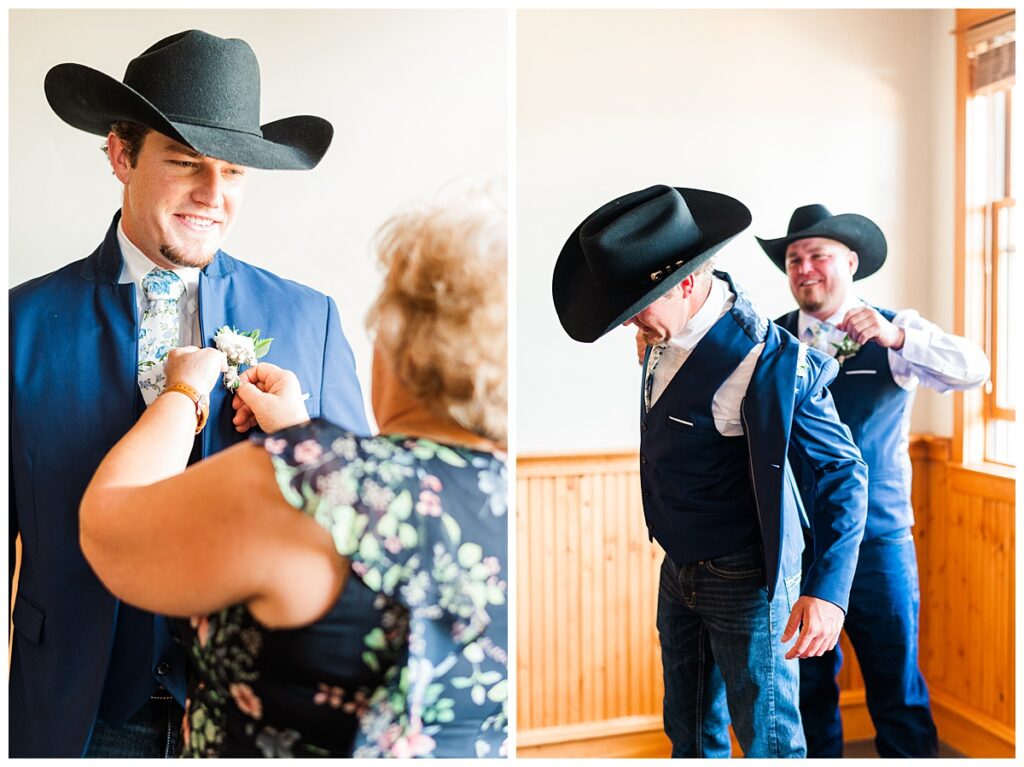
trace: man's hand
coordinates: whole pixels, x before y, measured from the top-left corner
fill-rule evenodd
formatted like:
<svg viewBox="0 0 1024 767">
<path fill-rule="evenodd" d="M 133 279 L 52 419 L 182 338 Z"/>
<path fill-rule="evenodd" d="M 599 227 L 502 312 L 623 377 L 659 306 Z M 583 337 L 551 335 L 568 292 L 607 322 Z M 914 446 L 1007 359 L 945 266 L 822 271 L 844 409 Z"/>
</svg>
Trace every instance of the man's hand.
<svg viewBox="0 0 1024 767">
<path fill-rule="evenodd" d="M 857 344 L 864 345 L 869 341 L 873 341 L 884 348 L 892 348 L 897 351 L 903 347 L 905 336 L 903 329 L 892 324 L 876 310 L 869 306 L 860 306 L 847 312 L 837 327 L 848 334 Z"/>
<path fill-rule="evenodd" d="M 642 365 L 644 360 L 647 346 L 647 343 L 642 333 L 638 330 L 636 334 L 636 344 L 638 363 Z"/>
<path fill-rule="evenodd" d="M 843 624 L 845 615 L 841 608 L 828 601 L 809 596 L 801 596 L 795 604 L 781 639 L 783 643 L 788 642 L 796 633 L 798 628 L 801 628 L 799 636 L 793 646 L 786 654 L 785 659 L 817 657 L 834 648 L 838 640 Z"/>
<path fill-rule="evenodd" d="M 236 410 L 233 421 L 237 431 L 244 432 L 257 425 L 265 432 L 271 433 L 309 420 L 298 379 L 293 372 L 269 363 L 259 363 L 240 374 L 240 385 L 231 404 Z"/>
<path fill-rule="evenodd" d="M 214 348 L 200 348 L 193 346 L 185 346 L 170 350 L 164 365 L 166 387 L 180 382 L 189 385 L 201 394 L 208 395 L 218 381 L 226 361 L 225 354 Z"/>
</svg>

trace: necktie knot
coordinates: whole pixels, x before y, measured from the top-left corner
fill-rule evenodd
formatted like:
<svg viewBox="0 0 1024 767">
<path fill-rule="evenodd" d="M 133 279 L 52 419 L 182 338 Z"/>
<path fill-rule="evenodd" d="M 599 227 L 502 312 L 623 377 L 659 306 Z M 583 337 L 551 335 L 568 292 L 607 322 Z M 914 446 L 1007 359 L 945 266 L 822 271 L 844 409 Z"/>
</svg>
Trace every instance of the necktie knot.
<svg viewBox="0 0 1024 767">
<path fill-rule="evenodd" d="M 156 268 L 144 275 L 142 282 L 142 287 L 148 301 L 165 301 L 178 302 L 185 290 L 184 282 L 171 270 Z"/>
<path fill-rule="evenodd" d="M 832 352 L 831 340 L 835 326 L 828 322 L 824 321 L 817 322 L 819 323 L 809 325 L 806 331 L 809 337 L 809 345 L 816 350 L 828 353 Z"/>
</svg>

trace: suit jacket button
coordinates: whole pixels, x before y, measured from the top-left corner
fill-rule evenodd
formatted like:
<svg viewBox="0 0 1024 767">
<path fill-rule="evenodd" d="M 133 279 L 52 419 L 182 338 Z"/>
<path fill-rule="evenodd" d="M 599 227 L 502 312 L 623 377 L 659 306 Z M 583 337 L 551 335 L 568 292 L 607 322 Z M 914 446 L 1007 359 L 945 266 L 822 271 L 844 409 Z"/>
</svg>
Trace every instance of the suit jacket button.
<svg viewBox="0 0 1024 767">
<path fill-rule="evenodd" d="M 156 667 L 155 671 L 157 675 L 162 676 L 166 676 L 170 672 L 171 668 L 169 663 L 165 661 L 161 661 Z"/>
<path fill-rule="evenodd" d="M 646 464 L 647 462 L 647 460 L 645 456 L 641 454 L 640 459 L 641 464 Z"/>
<path fill-rule="evenodd" d="M 641 423 L 641 431 L 646 432 L 647 430 L 647 426 L 646 422 L 642 422 L 644 423 Z"/>
</svg>

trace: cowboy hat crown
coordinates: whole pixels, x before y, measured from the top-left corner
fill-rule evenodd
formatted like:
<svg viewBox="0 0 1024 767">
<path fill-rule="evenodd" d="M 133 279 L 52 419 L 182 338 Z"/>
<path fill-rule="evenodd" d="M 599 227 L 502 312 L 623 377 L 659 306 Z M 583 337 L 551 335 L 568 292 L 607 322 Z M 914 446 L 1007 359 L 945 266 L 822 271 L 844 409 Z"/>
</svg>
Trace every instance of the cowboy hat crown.
<svg viewBox="0 0 1024 767">
<path fill-rule="evenodd" d="M 708 261 L 717 251 L 751 223 L 750 211 L 740 202 L 725 195 L 702 190 L 658 185 L 621 196 L 597 209 L 578 226 L 563 246 L 555 265 L 552 288 L 556 312 L 565 331 L 576 340 L 590 343 L 640 312 Z"/>
<path fill-rule="evenodd" d="M 334 132 L 330 122 L 315 116 L 296 116 L 260 125 L 260 75 L 258 61 L 251 47 L 243 40 L 221 38 L 199 30 L 189 30 L 166 37 L 129 62 L 122 82 L 87 66 L 68 62 L 54 67 L 47 73 L 43 87 L 49 104 L 60 118 L 74 127 L 98 135 L 107 135 L 112 123 L 122 121 L 137 122 L 182 143 L 204 155 L 250 167 L 268 169 L 310 169 L 318 163 L 329 146 Z"/>
</svg>

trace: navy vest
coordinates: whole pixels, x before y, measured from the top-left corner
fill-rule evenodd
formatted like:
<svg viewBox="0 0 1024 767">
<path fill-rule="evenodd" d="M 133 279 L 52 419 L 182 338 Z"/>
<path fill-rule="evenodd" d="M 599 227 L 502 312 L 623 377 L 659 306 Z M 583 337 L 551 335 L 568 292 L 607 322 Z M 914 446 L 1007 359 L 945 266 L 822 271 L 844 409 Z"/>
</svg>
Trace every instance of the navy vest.
<svg viewBox="0 0 1024 767">
<path fill-rule="evenodd" d="M 161 684 L 180 702 L 184 703 L 186 679 L 185 671 L 186 659 L 184 650 L 172 637 L 168 618 L 143 611 L 122 601 L 118 600 L 113 644 L 97 717 L 110 726 L 120 726 L 126 723 L 147 701 Z M 202 459 L 201 440 L 196 439 L 189 461 L 190 465 Z M 145 412 L 146 406 L 140 390 L 136 389 L 136 420 Z"/>
<path fill-rule="evenodd" d="M 756 502 L 750 476 L 750 458 L 747 436 L 725 437 L 716 428 L 711 409 L 714 394 L 755 345 L 734 317 L 735 308 L 723 316 L 703 337 L 648 412 L 641 396 L 641 480 L 644 511 L 649 531 L 674 562 L 681 564 L 731 553 L 761 541 Z"/>
<path fill-rule="evenodd" d="M 869 343 L 842 363 L 839 374 L 829 388 L 840 419 L 848 426 L 868 468 L 868 510 L 864 540 L 914 525 L 911 498 L 911 465 L 904 423 L 913 404 L 914 392 L 905 390 L 894 381 L 888 363 L 888 350 L 874 343 Z M 810 514 L 814 509 L 814 483 L 808 467 L 791 451 L 790 460 L 795 472 L 805 507 Z M 778 318 L 776 323 L 794 335 L 798 335 L 798 310 Z M 877 309 L 887 320 L 892 321 L 896 313 L 887 310 Z"/>
</svg>

